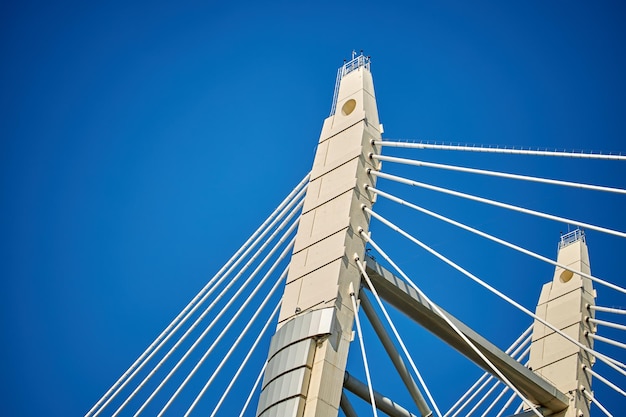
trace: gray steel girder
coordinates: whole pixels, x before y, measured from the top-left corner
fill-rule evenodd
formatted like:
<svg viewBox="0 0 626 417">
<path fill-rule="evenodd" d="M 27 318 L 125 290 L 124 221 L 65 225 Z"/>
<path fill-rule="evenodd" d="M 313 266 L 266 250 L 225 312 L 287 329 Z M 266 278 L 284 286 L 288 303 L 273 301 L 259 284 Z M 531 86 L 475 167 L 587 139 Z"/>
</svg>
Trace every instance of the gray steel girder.
<svg viewBox="0 0 626 417">
<path fill-rule="evenodd" d="M 416 291 L 368 256 L 366 260 L 366 270 L 379 295 L 389 303 L 458 351 L 488 372 L 493 373 L 491 369 L 438 314 L 433 311 L 432 307 L 423 300 Z M 532 402 L 548 409 L 553 412 L 563 411 L 568 405 L 568 398 L 548 382 L 518 362 L 450 314 L 444 311 L 446 315 L 491 362 Z"/>
</svg>

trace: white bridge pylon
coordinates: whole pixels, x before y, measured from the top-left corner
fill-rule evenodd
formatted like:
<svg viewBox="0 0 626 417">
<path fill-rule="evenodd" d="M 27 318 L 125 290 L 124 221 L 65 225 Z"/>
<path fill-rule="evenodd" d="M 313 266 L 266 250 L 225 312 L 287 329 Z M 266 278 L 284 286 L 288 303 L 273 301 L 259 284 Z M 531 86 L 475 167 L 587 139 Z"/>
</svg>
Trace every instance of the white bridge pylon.
<svg viewBox="0 0 626 417">
<path fill-rule="evenodd" d="M 350 377 L 346 377 L 348 346 L 352 338 L 355 311 L 349 299 L 357 297 L 362 274 L 358 262 L 365 259 L 365 244 L 368 240 L 370 214 L 376 195 L 372 191 L 380 164 L 372 156 L 381 154 L 379 145 L 382 129 L 378 116 L 369 59 L 362 54 L 340 68 L 331 115 L 325 120 L 320 137 L 290 265 L 277 331 L 272 341 L 257 411 L 258 417 L 283 416 L 336 417 L 342 404 L 347 415 L 352 408 L 342 396 L 343 387 L 356 391 Z M 369 268 L 374 286 L 381 286 L 384 298 L 485 369 L 495 374 L 525 400 L 527 409 L 536 414 L 573 411 L 562 415 L 588 415 L 588 406 L 580 413 L 581 402 L 570 403 L 568 397 L 551 383 L 526 368 L 456 319 L 435 306 L 416 287 L 414 292 L 402 291 L 408 287 L 377 264 Z M 552 382 L 567 379 L 563 386 L 579 386 L 579 355 L 587 353 L 574 346 L 574 362 L 550 374 Z M 403 364 L 400 360 L 395 364 L 423 416 L 429 416 L 432 412 Z M 535 356 L 548 357 L 551 362 L 561 362 L 559 346 L 551 347 L 538 339 L 531 350 Z M 573 338 L 588 347 L 589 339 L 584 337 L 584 314 L 577 314 L 567 325 L 575 327 Z M 590 280 L 578 277 L 578 287 L 587 289 L 585 301 L 594 304 Z M 361 396 L 369 399 L 376 414 L 376 396 L 370 386 L 368 393 L 361 389 Z M 571 294 L 580 312 L 583 304 L 583 293 L 572 289 Z M 550 308 L 551 316 L 565 315 L 560 305 Z M 567 263 L 583 262 L 587 267 L 584 272 L 589 273 L 588 260 L 568 259 Z M 385 409 L 392 415 L 407 415 L 402 412 Z M 586 389 L 590 390 L 590 378 L 585 378 Z M 549 328 L 549 332 L 559 340 L 559 335 Z M 382 340 L 388 341 L 384 333 L 378 333 Z M 387 350 L 396 359 L 397 352 Z M 581 239 L 576 245 L 585 245 Z"/>
<path fill-rule="evenodd" d="M 358 231 L 368 232 L 369 219 L 361 206 L 372 206 L 372 199 L 365 186 L 374 184 L 374 179 L 366 173 L 369 168 L 376 168 L 367 154 L 379 151 L 371 143 L 382 138 L 368 57 L 361 55 L 344 65 L 340 70 L 333 106 L 334 112 L 325 120 L 319 140 L 291 260 L 279 318 L 279 328 L 273 338 L 258 408 L 258 416 L 330 416 L 338 413 L 355 314 L 351 300 L 351 294 L 357 295 L 362 275 L 353 259 L 355 254 L 362 258 L 365 252 L 365 244 Z"/>
<path fill-rule="evenodd" d="M 596 306 L 596 286 L 625 296 L 626 289 L 591 273 L 585 233 L 579 228 L 561 236 L 556 261 L 408 201 L 377 185 L 377 180 L 422 188 L 528 215 L 573 225 L 618 239 L 626 237 L 625 232 L 481 197 L 402 177 L 382 170 L 382 164 L 419 166 L 581 189 L 620 196 L 626 194 L 624 189 L 454 166 L 383 155 L 383 147 L 495 153 L 618 161 L 626 161 L 626 156 L 399 142 L 382 139 L 369 57 L 355 54 L 338 71 L 331 115 L 324 121 L 311 171 L 171 323 L 87 413 L 85 417 L 155 415 L 159 416 L 228 415 L 267 417 L 354 417 L 358 415 L 350 399 L 358 396 L 367 406 L 367 415 L 456 417 L 478 414 L 483 417 L 519 416 L 596 417 L 591 411 L 613 416 L 591 386 L 600 383 L 623 401 L 626 372 L 624 338 L 615 338 L 611 332 L 626 331 L 626 325 L 603 318 L 626 318 L 624 308 Z M 435 303 L 390 256 L 370 232 L 370 220 L 376 220 L 529 317 L 530 327 L 505 351 Z M 379 198 L 441 221 L 550 265 L 554 270 L 553 279 L 544 285 L 536 306 L 530 309 L 428 245 L 378 212 L 373 203 Z M 388 313 L 391 306 L 482 368 L 486 373 L 446 411 L 439 408 L 436 392 L 431 392 L 411 354 L 411 346 L 405 342 Z M 365 315 L 395 369 L 390 369 L 406 387 L 410 404 L 397 404 L 383 385 L 372 384 L 368 365 L 378 360 L 366 352 L 361 321 Z M 346 369 L 350 349 L 361 356 L 365 372 L 364 382 Z M 612 357 L 595 349 L 595 343 L 610 347 Z M 598 333 L 598 329 L 609 329 L 609 337 Z M 250 371 L 253 362 L 264 364 Z"/>
</svg>

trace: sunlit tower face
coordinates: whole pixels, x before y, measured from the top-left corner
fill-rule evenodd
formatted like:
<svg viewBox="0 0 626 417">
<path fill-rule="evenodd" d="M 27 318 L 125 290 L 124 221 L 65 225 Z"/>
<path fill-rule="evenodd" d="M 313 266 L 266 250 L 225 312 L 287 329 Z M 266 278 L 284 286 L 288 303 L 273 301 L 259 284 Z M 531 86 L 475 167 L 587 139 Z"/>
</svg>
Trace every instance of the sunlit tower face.
<svg viewBox="0 0 626 417">
<path fill-rule="evenodd" d="M 373 203 L 365 186 L 374 184 L 372 177 L 367 174 L 367 169 L 375 167 L 367 155 L 379 150 L 372 145 L 372 140 L 379 140 L 381 135 L 369 59 L 361 54 L 340 68 L 332 113 L 324 122 L 318 145 L 292 257 L 279 319 L 279 329 L 274 337 L 257 415 L 306 416 L 336 416 L 338 413 L 354 317 L 350 294 L 359 290 L 361 274 L 354 262 L 354 255 L 364 258 L 365 243 L 357 231 L 369 231 L 369 218 L 362 209 L 363 204 L 371 208 Z M 290 362 L 284 358 L 297 356 L 300 361 Z M 302 326 L 311 328 L 309 332 L 301 334 Z"/>
</svg>

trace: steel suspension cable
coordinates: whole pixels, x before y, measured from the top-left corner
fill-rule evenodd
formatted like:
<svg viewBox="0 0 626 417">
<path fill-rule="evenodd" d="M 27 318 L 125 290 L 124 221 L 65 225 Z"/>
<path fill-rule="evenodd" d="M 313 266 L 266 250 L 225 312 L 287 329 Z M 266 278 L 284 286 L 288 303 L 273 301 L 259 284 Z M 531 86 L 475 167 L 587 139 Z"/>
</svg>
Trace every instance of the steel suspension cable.
<svg viewBox="0 0 626 417">
<path fill-rule="evenodd" d="M 405 356 L 408 360 L 412 368 L 434 409 L 438 417 L 442 417 L 441 413 L 432 395 L 421 374 L 417 368 L 414 361 L 398 331 L 387 311 L 378 293 L 366 271 L 366 268 L 355 253 L 355 261 L 362 275 L 365 279 L 367 284 L 384 316 L 399 344 Z"/>
<path fill-rule="evenodd" d="M 597 406 L 600 410 L 604 412 L 604 414 L 608 417 L 613 417 L 613 415 L 597 400 L 593 394 L 589 394 L 583 387 L 582 392 L 586 398 Z"/>
<path fill-rule="evenodd" d="M 230 267 L 233 263 L 237 264 L 247 254 L 242 254 L 248 247 L 253 248 L 258 242 L 257 237 L 265 235 L 272 228 L 274 218 L 281 218 L 284 209 L 293 201 L 298 199 L 298 192 L 304 190 L 308 187 L 309 172 L 301 181 L 242 245 L 236 252 L 220 269 L 149 346 L 124 373 L 109 389 L 87 413 L 84 417 L 89 417 L 93 415 L 99 407 L 105 408 L 119 393 L 125 385 L 120 387 L 123 381 L 132 379 L 136 374 L 135 370 L 141 365 L 140 370 L 145 362 L 149 361 L 153 355 L 150 355 L 150 351 L 155 353 L 168 341 L 163 339 L 177 331 L 195 311 L 198 305 L 204 301 L 203 295 L 210 289 L 215 290 L 214 283 L 228 268 L 229 270 L 226 275 L 231 271 Z"/>
<path fill-rule="evenodd" d="M 513 393 L 509 398 L 505 404 L 503 406 L 499 412 L 495 417 L 501 417 L 504 413 L 510 406 L 515 399 L 516 397 L 515 393 Z"/>
<path fill-rule="evenodd" d="M 485 372 L 457 403 L 454 404 L 446 414 L 447 417 L 462 401 L 465 396 L 471 395 L 466 401 L 462 403 L 457 411 L 452 415 L 455 417 L 483 390 L 490 381 L 494 379 L 494 376 L 487 372 Z M 520 349 L 527 345 L 532 337 L 526 334 L 525 338 L 521 343 L 517 342 L 521 339 L 521 337 L 517 339 L 515 344 L 504 352 L 512 357 L 518 354 Z M 486 380 L 476 391 L 471 391 L 482 381 L 486 378 Z M 529 333 L 532 329 L 532 325 L 528 329 L 525 333 Z M 515 345 L 515 350 L 511 353 L 514 348 Z"/>
<path fill-rule="evenodd" d="M 368 169 L 368 173 L 377 177 L 384 178 L 396 182 L 427 189 L 462 198 L 487 204 L 498 207 L 555 221 L 573 225 L 600 232 L 626 238 L 626 233 L 587 223 L 554 215 L 501 202 L 464 193 L 441 187 L 431 185 L 397 176 L 384 173 L 370 169 Z"/>
<path fill-rule="evenodd" d="M 586 331 L 585 336 L 589 337 L 595 340 L 599 341 L 624 349 L 626 349 L 626 344 L 615 340 L 611 339 Z"/>
<path fill-rule="evenodd" d="M 490 375 L 489 372 L 485 372 L 457 401 L 458 402 L 454 403 L 446 413 L 446 416 L 452 412 L 469 394 L 482 382 L 482 380 L 486 378 Z M 530 333 L 533 329 L 532 323 L 509 347 L 504 353 L 510 355 L 512 350 L 517 348 L 522 341 L 525 341 Z"/>
<path fill-rule="evenodd" d="M 530 353 L 531 346 L 528 346 L 522 354 L 518 357 L 517 361 L 519 362 Z M 527 363 L 523 366 L 527 366 L 528 365 L 528 361 Z"/>
<path fill-rule="evenodd" d="M 473 385 L 469 388 L 457 402 L 451 406 L 444 416 L 446 417 L 453 411 L 470 395 L 475 392 L 475 389 L 490 375 L 487 371 L 481 375 L 481 377 L 475 381 Z"/>
<path fill-rule="evenodd" d="M 492 386 L 487 392 L 474 406 L 466 415 L 466 417 L 468 417 L 472 415 L 478 408 L 496 389 L 500 383 L 500 381 L 496 379 L 495 383 Z"/>
<path fill-rule="evenodd" d="M 235 315 L 230 318 L 226 327 L 221 330 L 219 335 L 213 342 L 176 390 L 170 397 L 168 401 L 157 415 L 162 416 L 202 365 L 214 349 L 250 303 L 254 297 L 272 274 L 287 253 L 294 245 L 295 237 L 258 284 L 254 291 L 246 297 L 245 302 L 239 306 Z M 246 333 L 249 327 L 267 303 L 285 277 L 287 272 L 287 267 L 277 280 L 266 296 L 262 303 L 240 334 L 240 338 Z M 158 387 L 153 394 L 166 384 L 168 380 L 193 350 L 208 333 L 212 327 L 210 324 L 203 332 Z M 214 323 L 221 317 L 232 304 L 237 297 L 233 297 L 227 305 L 221 310 L 220 315 L 214 319 Z M 236 345 L 240 339 L 238 338 L 234 345 Z M 235 347 L 231 345 L 231 350 Z M 221 369 L 220 365 L 217 369 Z"/>
<path fill-rule="evenodd" d="M 188 409 L 185 413 L 185 417 L 189 416 L 193 411 L 214 380 L 239 344 L 252 325 L 278 288 L 279 284 L 283 282 L 287 274 L 287 268 L 285 271 L 276 282 L 274 286 L 270 291 L 270 292 L 261 305 L 259 306 L 254 315 L 248 322 L 225 356 L 209 378 Z M 277 313 L 281 302 L 278 302 L 271 316 L 272 317 Z M 266 330 L 269 324 L 269 320 L 268 322 L 262 331 Z M 207 357 L 211 350 L 210 348 L 205 355 Z M 204 356 L 198 363 L 202 363 L 205 358 Z M 158 415 L 161 416 L 162 412 Z"/>
<path fill-rule="evenodd" d="M 490 375 L 488 372 L 485 372 L 463 395 L 451 408 L 446 412 L 445 416 L 447 416 L 457 407 L 464 401 L 466 397 L 470 395 L 481 382 Z M 518 345 L 524 341 L 531 332 L 534 325 L 530 325 L 509 347 L 505 352 L 507 354 L 511 354 L 512 349 L 516 349 Z"/>
<path fill-rule="evenodd" d="M 600 360 L 626 377 L 626 372 L 622 368 L 626 366 L 623 363 L 598 352 L 582 344 L 523 306 L 465 269 L 430 247 L 417 239 L 383 217 L 364 206 L 363 209 L 386 225 L 422 248 L 472 280 L 518 309 L 551 329 L 580 348 L 593 355 Z"/>
<path fill-rule="evenodd" d="M 482 391 L 494 377 L 489 372 L 485 372 L 476 382 L 473 387 L 481 383 L 483 383 L 474 391 L 471 394 L 458 408 L 451 417 L 455 417 Z M 444 417 L 447 417 L 452 411 L 455 407 L 453 406 L 445 415 Z M 467 394 L 468 394 L 472 391 L 468 391 Z"/>
<path fill-rule="evenodd" d="M 619 324 L 602 320 L 599 320 L 591 317 L 587 317 L 586 320 L 597 325 L 602 326 L 613 328 L 620 330 L 626 331 L 626 325 Z"/>
<path fill-rule="evenodd" d="M 493 153 L 545 156 L 566 157 L 588 159 L 619 160 L 623 161 L 626 160 L 626 156 L 620 155 L 595 153 L 582 153 L 562 151 L 535 150 L 531 150 L 508 148 L 496 148 L 480 146 L 446 145 L 441 145 L 426 143 L 413 143 L 388 140 L 381 141 L 373 140 L 371 144 L 387 147 L 412 148 L 415 149 L 429 149 L 476 152 Z"/>
<path fill-rule="evenodd" d="M 626 315 L 626 310 L 622 309 L 605 307 L 594 305 L 587 305 L 587 309 L 603 312 L 618 314 L 622 315 Z"/>
<path fill-rule="evenodd" d="M 219 294 L 179 339 L 176 343 L 141 382 L 112 416 L 116 417 L 123 409 L 142 388 L 146 383 L 183 342 L 187 337 L 200 323 L 209 313 L 216 304 L 220 301 L 222 296 L 236 283 L 238 279 L 243 273 L 255 260 L 285 226 L 298 211 L 304 202 L 302 200 L 281 223 L 272 234 L 232 280 L 227 285 L 223 291 Z M 267 255 L 255 270 L 252 275 L 246 281 L 241 289 L 246 287 L 254 276 L 267 261 L 271 255 Z M 282 238 L 291 233 L 298 223 L 296 220 L 290 227 L 288 232 Z M 216 322 L 215 321 L 209 325 L 211 326 Z M 275 251 L 276 246 L 271 250 Z M 237 294 L 241 293 L 238 290 Z"/>
<path fill-rule="evenodd" d="M 469 405 L 472 400 L 492 381 L 495 377 L 486 372 L 483 376 L 488 377 L 481 387 L 474 392 L 459 408 L 451 417 L 456 417 L 465 407 Z M 524 348 L 527 344 L 531 342 L 532 336 L 527 335 L 523 341 L 518 345 L 511 354 L 511 348 L 504 353 L 510 354 L 513 358 L 519 354 L 520 350 Z M 478 403 L 467 415 L 473 413 L 478 406 L 482 403 L 495 387 L 495 385 L 492 390 L 485 395 Z M 530 348 L 528 348 L 525 352 L 516 359 L 518 362 L 526 355 Z M 446 415 L 451 412 L 450 410 Z M 532 329 L 532 326 L 529 328 Z"/>
<path fill-rule="evenodd" d="M 254 384 L 253 385 L 239 415 L 239 417 L 243 417 L 245 413 L 258 386 L 264 374 L 265 370 L 267 366 L 267 362 L 265 362 L 262 367 L 260 372 L 256 379 Z"/>
<path fill-rule="evenodd" d="M 128 384 L 172 337 L 200 307 L 233 271 L 257 245 L 272 229 L 278 221 L 283 220 L 277 228 L 256 253 L 252 257 L 239 272 L 222 291 L 217 297 L 218 301 L 222 296 L 235 282 L 262 252 L 269 243 L 284 226 L 288 220 L 300 209 L 292 205 L 301 199 L 309 184 L 302 187 L 291 200 L 285 199 L 275 211 L 280 212 L 275 217 L 254 240 L 254 241 L 235 262 L 231 264 L 227 271 L 211 286 L 207 284 L 204 288 L 212 287 L 195 304 L 191 310 L 188 309 L 184 316 L 158 345 L 117 389 L 93 416 L 98 416 L 108 405 Z M 206 315 L 217 301 L 216 301 L 207 308 Z M 304 203 L 301 200 L 299 208 Z M 218 277 L 217 273 L 213 280 Z M 187 306 L 194 304 L 193 301 Z M 304 179 L 308 179 L 308 174 Z M 287 219 L 282 219 L 287 215 Z M 194 300 L 198 299 L 197 295 Z M 299 184 L 303 184 L 304 180 Z"/>
<path fill-rule="evenodd" d="M 606 378 L 594 371 L 589 367 L 587 365 L 583 365 L 582 367 L 583 371 L 584 371 L 590 374 L 620 394 L 624 396 L 626 396 L 626 391 L 625 391 Z"/>
<path fill-rule="evenodd" d="M 279 248 L 282 243 L 292 234 L 299 222 L 295 221 L 283 235 L 265 258 L 250 275 L 228 302 L 194 342 L 183 356 L 145 401 L 139 409 L 133 416 L 136 417 L 140 415 L 150 402 L 169 380 L 173 375 L 219 320 L 243 292 L 247 286 Z M 232 317 L 227 325 L 221 332 L 203 358 L 204 359 L 208 354 L 217 344 L 230 328 L 238 317 L 249 303 L 284 257 L 289 253 L 295 240 L 295 236 L 283 251 L 280 258 L 275 261 L 271 268 L 257 285 L 253 292 L 249 295 L 234 317 Z M 192 373 L 198 369 L 195 367 Z"/>
<path fill-rule="evenodd" d="M 350 285 L 350 295 L 352 303 L 359 342 L 360 347 L 365 371 L 367 384 L 370 397 L 370 402 L 372 407 L 373 415 L 376 417 L 378 416 L 376 404 L 369 369 L 363 338 L 360 322 L 359 315 L 358 316 L 359 311 L 357 307 L 356 299 L 354 291 L 351 283 Z"/>
<path fill-rule="evenodd" d="M 467 417 L 473 414 L 478 408 L 487 398 L 498 386 L 501 382 L 497 379 L 495 383 L 492 387 L 477 403 L 468 413 L 466 416 Z M 488 413 L 495 405 L 498 400 L 505 394 L 509 387 L 505 386 L 501 393 L 496 398 L 492 403 L 485 411 L 481 417 L 485 417 Z M 519 356 L 517 360 L 518 362 L 527 355 L 530 351 L 530 346 L 528 346 L 524 352 Z M 530 336 L 527 340 L 530 342 Z"/>
<path fill-rule="evenodd" d="M 580 275 L 597 283 L 608 287 L 619 292 L 626 294 L 626 288 L 624 288 L 599 278 L 575 269 L 573 267 L 563 264 L 524 248 L 462 223 L 414 204 L 371 186 L 366 186 L 367 190 L 402 205 L 463 229 L 482 237 L 529 256 L 542 261 L 551 265 L 559 267 L 569 271 L 575 274 Z"/>
<path fill-rule="evenodd" d="M 239 306 L 235 315 L 229 319 L 229 323 L 225 328 L 221 330 L 219 335 L 213 342 L 176 390 L 170 397 L 168 401 L 161 410 L 158 415 L 159 417 L 163 415 L 194 375 L 228 331 L 237 320 L 262 286 L 271 275 L 276 267 L 283 258 L 277 260 L 272 268 L 259 283 L 253 292 L 247 296 L 246 300 L 243 305 Z M 245 328 L 241 331 L 239 336 L 223 359 L 213 375 L 217 375 L 223 364 L 228 358 L 241 339 L 245 335 L 249 328 L 273 295 L 280 284 L 286 275 L 287 269 L 286 269 L 277 280 L 264 299 L 262 303 L 256 310 L 252 318 L 247 323 Z M 195 344 L 190 348 L 188 352 L 179 362 L 180 365 L 187 357 L 199 342 L 208 332 L 206 329 L 200 336 Z M 291 245 L 286 247 L 285 252 L 292 249 L 293 239 Z M 157 389 L 167 382 L 169 378 L 166 378 Z M 178 367 L 175 367 L 168 376 L 172 375 Z M 229 306 L 222 308 L 222 312 L 225 312 Z M 214 379 L 212 375 L 210 382 Z M 196 402 L 192 405 L 195 407 Z"/>
<path fill-rule="evenodd" d="M 370 237 L 360 228 L 359 233 L 365 241 L 370 243 L 374 248 L 404 279 L 424 300 L 426 303 L 430 304 L 433 310 L 437 314 L 447 323 L 449 327 L 461 337 L 464 341 L 484 362 L 488 366 L 499 376 L 501 380 L 511 387 L 523 401 L 538 417 L 542 417 L 535 407 L 506 377 L 467 337 L 441 310 L 437 305 L 433 303 L 427 295 L 422 291 L 417 286 Z"/>
<path fill-rule="evenodd" d="M 503 388 L 498 395 L 483 413 L 480 417 L 486 417 L 489 413 L 508 391 L 510 387 L 504 386 Z"/>
<path fill-rule="evenodd" d="M 274 321 L 279 310 L 282 300 L 282 298 L 277 304 L 275 309 L 266 322 L 255 341 L 232 378 L 227 387 L 224 391 L 218 402 L 214 408 L 210 417 L 214 417 L 219 410 L 223 402 L 228 395 L 247 363 L 257 347 L 265 333 L 268 329 L 270 324 Z"/>
<path fill-rule="evenodd" d="M 540 177 L 529 176 L 488 170 L 477 169 L 453 165 L 441 164 L 417 160 L 387 156 L 383 155 L 370 154 L 370 158 L 373 159 L 406 165 L 425 167 L 448 170 L 476 174 L 511 179 L 534 182 L 582 189 L 622 194 L 626 194 L 626 189 L 603 186 L 560 180 L 549 179 Z"/>
</svg>

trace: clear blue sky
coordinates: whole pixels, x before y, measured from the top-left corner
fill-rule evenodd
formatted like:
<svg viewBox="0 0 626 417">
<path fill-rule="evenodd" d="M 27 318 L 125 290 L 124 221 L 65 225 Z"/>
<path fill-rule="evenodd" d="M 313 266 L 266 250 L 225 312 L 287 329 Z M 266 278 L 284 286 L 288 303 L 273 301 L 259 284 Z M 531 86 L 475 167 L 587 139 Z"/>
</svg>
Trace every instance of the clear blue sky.
<svg viewBox="0 0 626 417">
<path fill-rule="evenodd" d="M 0 367 L 2 414 L 8 416 L 82 416 L 273 209 L 309 169 L 321 125 L 330 108 L 336 70 L 355 48 L 371 55 L 380 116 L 387 138 L 626 152 L 626 11 L 620 2 L 423 2 L 183 2 L 57 2 L 7 1 L 0 6 L 0 109 L 0 202 L 2 363 Z M 532 308 L 543 283 L 551 279 L 553 269 L 381 202 L 379 211 L 414 229 L 419 236 Z M 418 250 L 404 244 L 393 250 L 434 299 L 504 347 L 531 322 Z M 527 186 L 422 170 L 405 171 L 411 176 L 626 231 L 624 198 Z M 552 257 L 559 235 L 567 226 L 510 214 L 407 189 L 403 195 Z M 626 187 L 625 163 L 586 163 L 535 158 L 493 158 L 422 152 L 403 156 L 507 169 L 522 173 Z M 473 365 L 413 327 L 406 328 L 444 409 L 481 373 Z M 625 286 L 622 261 L 626 248 L 622 239 L 588 233 L 593 273 Z M 626 307 L 626 300 L 600 288 L 599 304 Z M 604 389 L 606 401 L 617 412 L 625 403 Z M 373 223 L 372 230 L 387 242 L 385 227 Z M 381 379 L 382 364 L 373 377 Z"/>
</svg>

